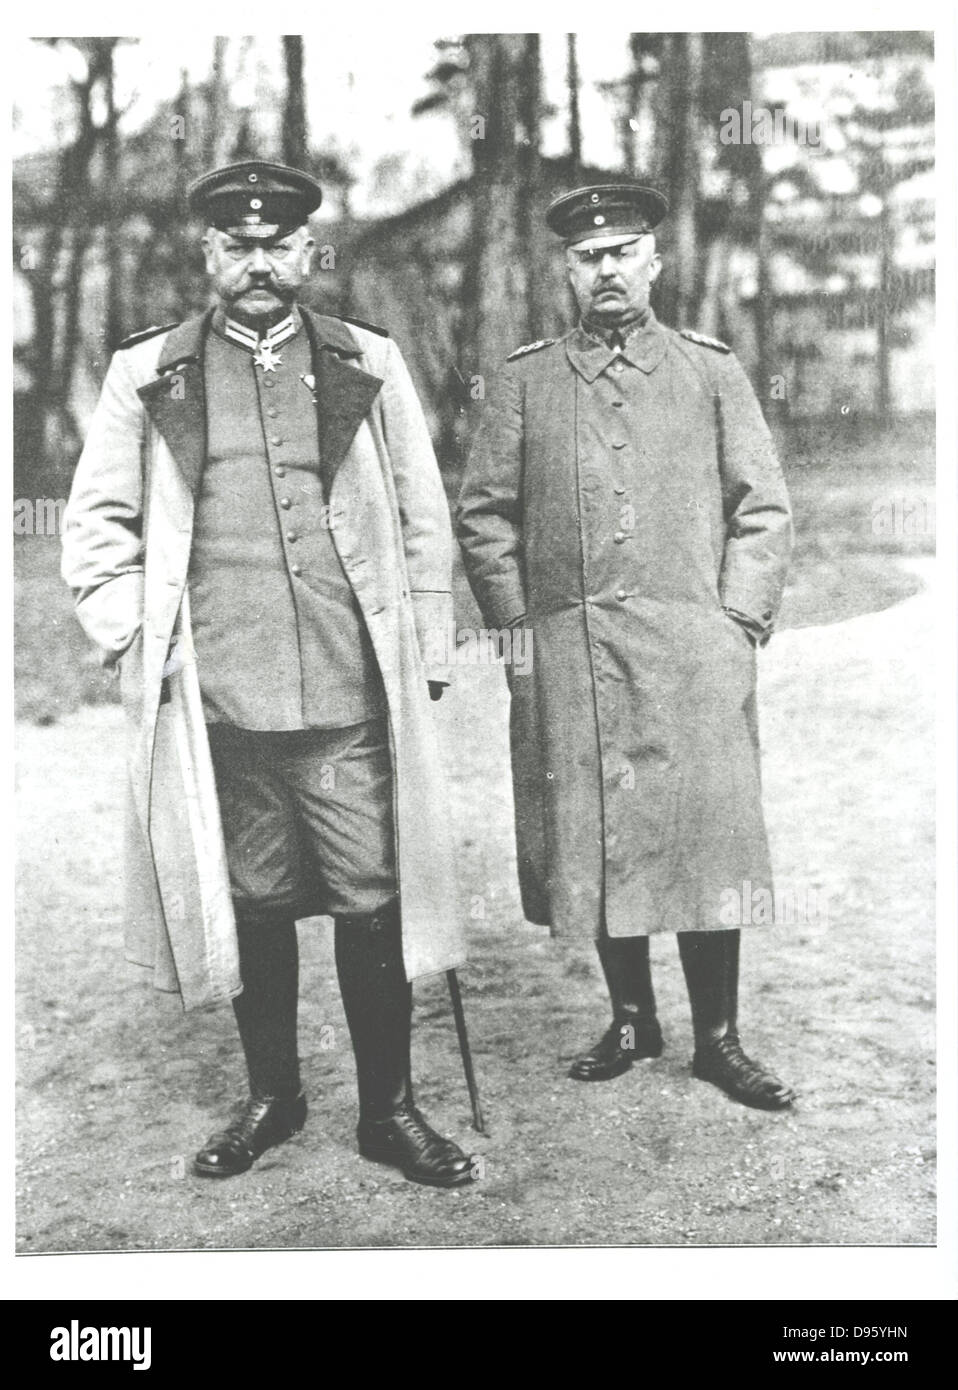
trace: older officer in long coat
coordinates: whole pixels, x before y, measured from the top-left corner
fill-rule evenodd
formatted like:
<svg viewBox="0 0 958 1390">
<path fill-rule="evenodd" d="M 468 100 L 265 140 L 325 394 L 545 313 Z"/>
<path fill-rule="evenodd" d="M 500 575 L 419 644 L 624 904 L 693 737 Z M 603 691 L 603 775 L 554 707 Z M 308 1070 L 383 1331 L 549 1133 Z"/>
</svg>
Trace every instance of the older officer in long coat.
<svg viewBox="0 0 958 1390">
<path fill-rule="evenodd" d="M 650 934 L 677 932 L 696 1032 L 693 1071 L 747 1104 L 774 1109 L 790 1104 L 793 1092 L 743 1053 L 736 1030 L 740 897 L 769 882 L 768 852 L 761 808 L 755 698 L 755 648 L 768 640 L 783 588 L 792 535 L 786 490 L 762 414 L 742 369 L 725 344 L 658 324 L 648 300 L 660 267 L 653 229 L 667 209 L 661 194 L 636 184 L 577 189 L 552 203 L 546 218 L 565 243 L 569 275 L 582 320 L 566 337 L 514 351 L 487 400 L 459 499 L 459 536 L 470 581 L 485 619 L 495 629 L 524 623 L 534 634 L 532 674 L 511 674 L 511 732 L 519 869 L 525 915 L 561 935 L 594 935 L 611 997 L 613 1020 L 602 1040 L 576 1059 L 570 1075 L 579 1080 L 608 1080 L 663 1049 L 649 969 Z"/>
<path fill-rule="evenodd" d="M 452 1187 L 471 1180 L 472 1167 L 459 1147 L 434 1132 L 414 1105 L 410 1074 L 411 978 L 453 967 L 464 955 L 456 918 L 449 819 L 428 702 L 442 693 L 444 672 L 425 668 L 420 653 L 449 620 L 452 536 L 445 496 L 420 406 L 401 356 L 384 331 L 312 312 L 296 302 L 314 248 L 306 223 L 322 192 L 309 175 L 250 160 L 203 176 L 192 189 L 191 206 L 208 227 L 202 242 L 217 304 L 200 318 L 130 338 L 113 357 L 79 465 L 66 515 L 63 573 L 76 592 L 79 618 L 109 664 L 118 662 L 129 735 L 130 801 L 127 840 L 127 956 L 153 969 L 157 987 L 179 991 L 187 1008 L 232 998 L 249 1073 L 250 1095 L 237 1120 L 212 1136 L 196 1158 L 197 1173 L 221 1177 L 245 1171 L 263 1150 L 302 1128 L 306 1116 L 297 1049 L 298 960 L 295 918 L 322 911 L 334 916 L 338 974 L 356 1059 L 360 1101 L 359 1152 L 397 1166 L 413 1181 Z"/>
</svg>

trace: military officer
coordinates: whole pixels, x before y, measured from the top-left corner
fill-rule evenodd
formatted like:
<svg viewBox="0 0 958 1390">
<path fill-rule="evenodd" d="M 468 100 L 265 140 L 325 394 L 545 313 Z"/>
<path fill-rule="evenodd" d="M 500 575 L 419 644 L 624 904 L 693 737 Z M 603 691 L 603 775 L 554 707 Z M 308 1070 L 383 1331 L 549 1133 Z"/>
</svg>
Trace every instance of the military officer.
<svg viewBox="0 0 958 1390">
<path fill-rule="evenodd" d="M 612 1023 L 599 1041 L 576 1058 L 569 1075 L 579 1081 L 608 1081 L 664 1048 L 649 967 L 649 936 L 674 931 L 688 987 L 694 1030 L 693 1072 L 747 1105 L 776 1110 L 792 1103 L 794 1091 L 744 1053 L 738 1036 L 737 995 L 740 931 L 750 909 L 733 907 L 771 876 L 760 800 L 754 650 L 768 641 L 782 592 L 791 544 L 789 501 L 767 428 L 743 371 L 725 343 L 660 325 L 649 304 L 661 266 L 654 230 L 668 209 L 665 198 L 651 187 L 625 183 L 577 189 L 554 200 L 545 216 L 561 240 L 581 321 L 569 334 L 514 351 L 487 399 L 462 486 L 457 529 L 471 586 L 489 626 L 527 625 L 534 633 L 532 674 L 511 676 L 511 736 L 519 868 L 525 916 L 560 936 L 593 935 L 611 999 Z"/>
<path fill-rule="evenodd" d="M 297 1046 L 298 963 L 296 918 L 322 912 L 335 918 L 335 957 L 359 1081 L 359 1153 L 399 1168 L 412 1181 L 442 1187 L 466 1185 L 475 1171 L 466 1153 L 432 1129 L 414 1103 L 410 1071 L 411 979 L 461 962 L 462 943 L 454 906 L 451 838 L 428 698 L 441 696 L 446 674 L 423 665 L 429 633 L 449 623 L 452 536 L 446 500 L 421 409 L 401 356 L 383 329 L 312 312 L 298 300 L 314 250 L 307 219 L 322 199 L 319 184 L 300 171 L 254 159 L 215 170 L 193 184 L 189 204 L 205 228 L 202 244 L 215 302 L 199 319 L 133 336 L 115 353 L 77 472 L 64 527 L 64 576 L 78 594 L 78 615 L 110 664 L 118 661 L 130 736 L 127 957 L 153 968 L 157 987 L 179 990 L 188 1008 L 231 997 L 249 1077 L 249 1096 L 236 1119 L 211 1135 L 194 1160 L 197 1175 L 221 1178 L 245 1172 L 263 1151 L 302 1129 L 307 1113 Z"/>
</svg>

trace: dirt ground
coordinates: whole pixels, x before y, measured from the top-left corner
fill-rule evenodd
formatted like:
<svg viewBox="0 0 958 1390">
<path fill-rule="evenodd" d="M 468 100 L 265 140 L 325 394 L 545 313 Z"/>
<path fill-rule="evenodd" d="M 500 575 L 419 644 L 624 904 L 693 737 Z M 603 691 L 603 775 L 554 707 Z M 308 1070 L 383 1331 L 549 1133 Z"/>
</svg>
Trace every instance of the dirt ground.
<svg viewBox="0 0 958 1390">
<path fill-rule="evenodd" d="M 330 923 L 302 922 L 301 1050 L 311 1113 L 305 1131 L 236 1180 L 216 1184 L 190 1175 L 191 1154 L 244 1090 L 231 1010 L 186 1016 L 123 962 L 118 904 L 122 745 L 119 709 L 72 633 L 47 541 L 31 540 L 20 564 L 18 1021 L 18 1249 L 22 1252 L 371 1246 L 926 1244 L 934 1242 L 934 791 L 931 562 L 909 543 L 890 550 L 868 533 L 869 499 L 910 472 L 891 454 L 886 478 L 832 486 L 824 469 L 791 479 L 804 540 L 781 631 L 759 659 L 765 798 L 778 884 L 795 895 L 799 920 L 744 933 L 742 1041 L 801 1091 L 795 1111 L 774 1116 L 744 1109 L 690 1075 L 691 1030 L 674 940 L 656 937 L 651 948 L 667 1051 L 608 1085 L 583 1086 L 564 1078 L 569 1058 L 607 1025 L 605 994 L 590 954 L 562 951 L 522 919 L 516 889 L 506 731 L 508 699 L 501 671 L 466 667 L 436 711 L 452 783 L 461 883 L 470 914 L 471 959 L 461 975 L 489 1136 L 474 1135 L 443 980 L 416 986 L 415 1065 L 420 1105 L 437 1126 L 483 1157 L 484 1177 L 459 1194 L 419 1188 L 355 1154 L 355 1077 L 333 967 Z M 801 911 L 810 891 L 828 896 L 816 919 Z M 469 623 L 469 601 L 460 590 L 459 623 Z"/>
</svg>

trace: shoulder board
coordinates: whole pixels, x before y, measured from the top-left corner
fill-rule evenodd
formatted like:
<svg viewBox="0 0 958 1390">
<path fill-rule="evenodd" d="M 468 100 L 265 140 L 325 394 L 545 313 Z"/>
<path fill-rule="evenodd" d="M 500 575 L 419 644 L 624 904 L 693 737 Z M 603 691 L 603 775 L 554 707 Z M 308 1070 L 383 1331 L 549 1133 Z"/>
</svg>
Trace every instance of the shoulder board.
<svg viewBox="0 0 958 1390">
<path fill-rule="evenodd" d="M 540 350 L 553 344 L 556 340 L 552 338 L 540 340 L 527 345 L 521 346 L 508 355 L 506 361 L 512 361 L 523 356 Z"/>
<path fill-rule="evenodd" d="M 132 334 L 119 343 L 117 351 L 127 349 L 158 335 L 169 331 L 178 326 L 175 322 L 161 326 L 154 326 Z"/>
<path fill-rule="evenodd" d="M 388 338 L 390 335 L 389 330 L 377 325 L 370 323 L 358 318 L 345 315 L 328 315 L 331 317 L 336 318 L 346 323 L 351 324 L 372 332 L 380 336 Z"/>
<path fill-rule="evenodd" d="M 680 336 L 699 345 L 707 347 L 724 354 L 730 354 L 732 350 L 728 345 L 716 339 L 701 334 L 691 330 L 681 330 Z"/>
</svg>

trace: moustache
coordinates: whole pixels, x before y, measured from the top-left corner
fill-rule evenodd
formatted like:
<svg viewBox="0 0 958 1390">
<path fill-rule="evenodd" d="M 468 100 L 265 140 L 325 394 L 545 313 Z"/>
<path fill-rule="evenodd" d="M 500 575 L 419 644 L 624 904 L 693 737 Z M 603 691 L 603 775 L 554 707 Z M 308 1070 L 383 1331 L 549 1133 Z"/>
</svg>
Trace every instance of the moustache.
<svg viewBox="0 0 958 1390">
<path fill-rule="evenodd" d="M 256 279 L 236 290 L 230 296 L 232 301 L 240 298 L 254 290 L 267 290 L 281 297 L 286 291 L 282 284 L 272 279 Z"/>
</svg>

